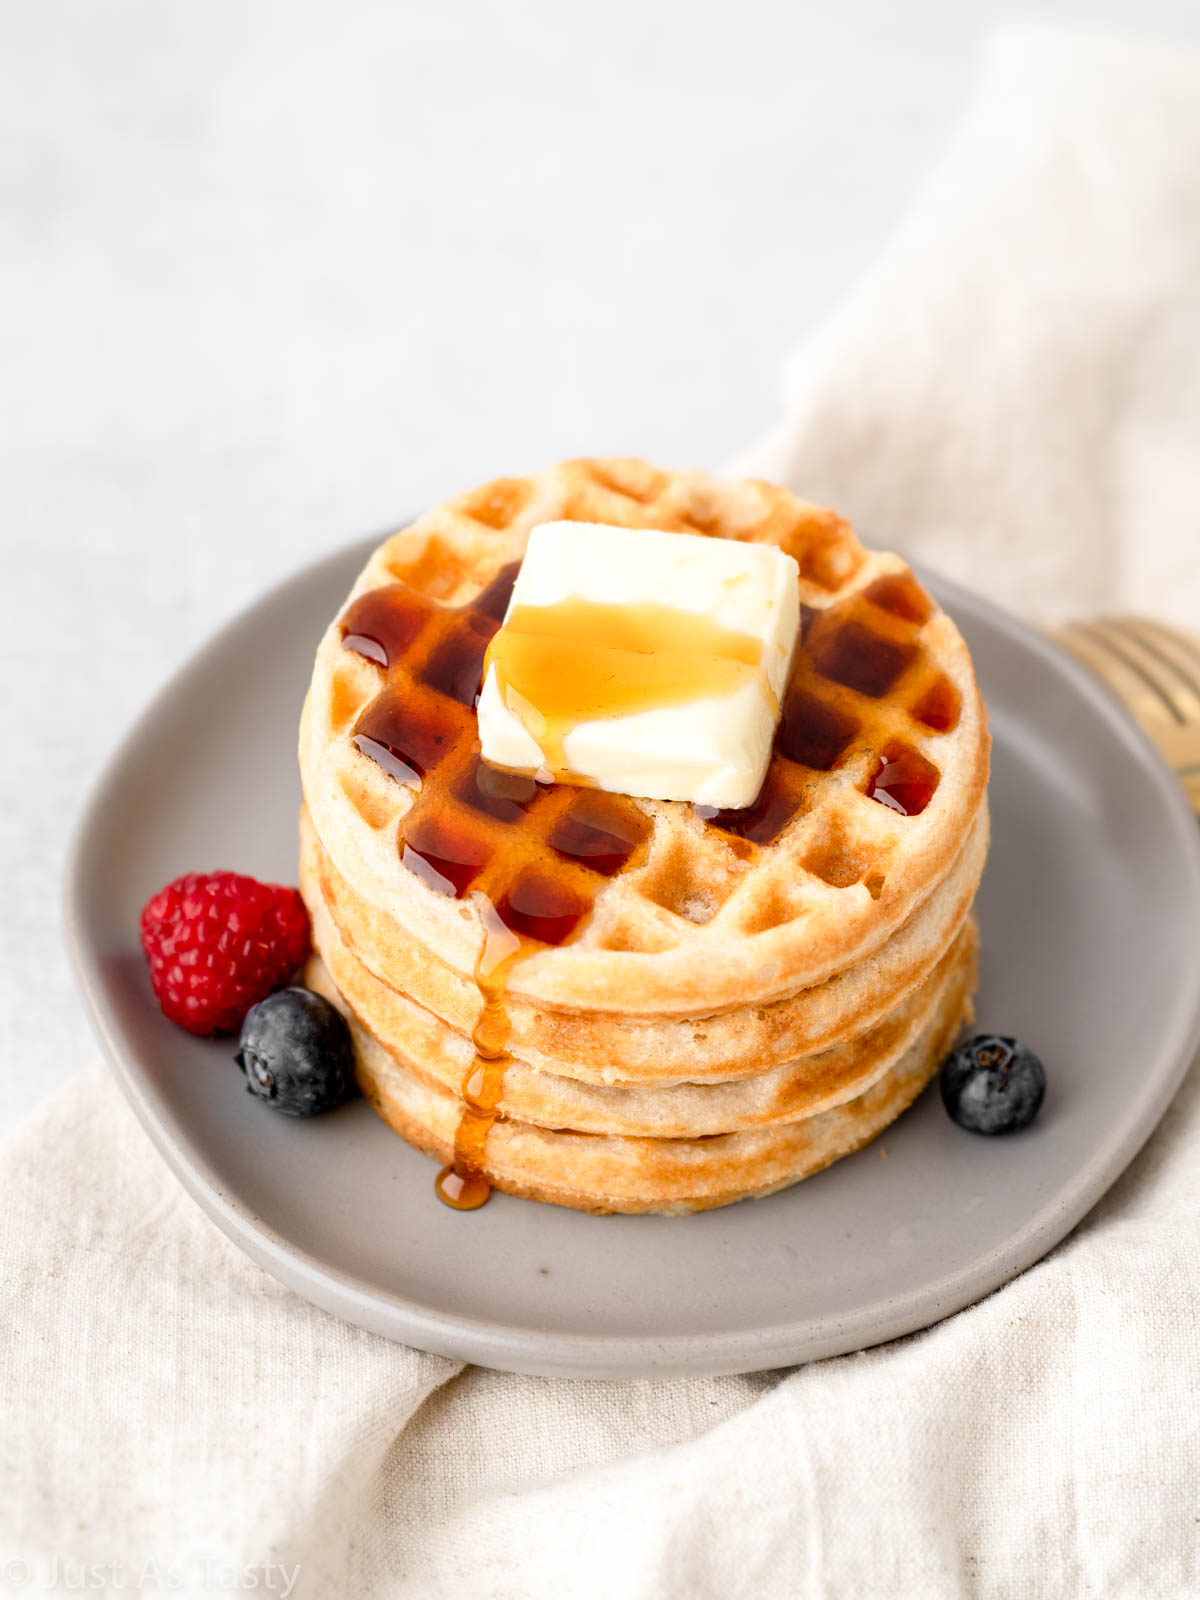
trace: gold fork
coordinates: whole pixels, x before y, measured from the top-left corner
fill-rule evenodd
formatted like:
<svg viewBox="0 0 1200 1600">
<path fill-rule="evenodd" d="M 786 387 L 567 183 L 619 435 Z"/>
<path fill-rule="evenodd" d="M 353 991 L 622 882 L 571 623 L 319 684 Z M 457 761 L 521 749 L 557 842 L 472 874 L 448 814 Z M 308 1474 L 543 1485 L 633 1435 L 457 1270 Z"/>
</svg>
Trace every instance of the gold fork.
<svg viewBox="0 0 1200 1600">
<path fill-rule="evenodd" d="M 1054 633 L 1057 640 L 1099 675 L 1132 714 L 1175 771 L 1196 810 L 1200 815 L 1200 638 L 1161 624 L 1134 617 L 1114 617 L 1065 624 Z"/>
</svg>

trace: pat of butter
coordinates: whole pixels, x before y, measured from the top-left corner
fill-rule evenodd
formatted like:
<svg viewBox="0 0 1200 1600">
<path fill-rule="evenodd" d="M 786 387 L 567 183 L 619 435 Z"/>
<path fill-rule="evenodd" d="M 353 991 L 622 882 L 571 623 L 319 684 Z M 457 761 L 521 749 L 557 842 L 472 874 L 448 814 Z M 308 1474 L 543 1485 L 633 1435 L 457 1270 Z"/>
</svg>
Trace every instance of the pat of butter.
<svg viewBox="0 0 1200 1600">
<path fill-rule="evenodd" d="M 687 534 L 558 521 L 533 528 L 502 628 L 490 648 L 478 713 L 483 758 L 501 767 L 642 797 L 738 808 L 753 804 L 765 774 L 799 625 L 798 569 L 795 561 L 776 547 Z"/>
</svg>

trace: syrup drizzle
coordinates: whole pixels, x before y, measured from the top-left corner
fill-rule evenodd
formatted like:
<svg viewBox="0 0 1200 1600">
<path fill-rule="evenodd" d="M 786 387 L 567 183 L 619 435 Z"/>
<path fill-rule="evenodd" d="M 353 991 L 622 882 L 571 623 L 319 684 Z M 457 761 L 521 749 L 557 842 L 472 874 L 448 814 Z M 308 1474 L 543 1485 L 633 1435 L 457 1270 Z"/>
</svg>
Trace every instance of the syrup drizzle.
<svg viewBox="0 0 1200 1600">
<path fill-rule="evenodd" d="M 485 937 L 475 963 L 474 975 L 483 1003 L 471 1035 L 475 1054 L 461 1085 L 463 1107 L 456 1130 L 452 1163 L 442 1168 L 435 1180 L 435 1193 L 446 1204 L 457 1210 L 476 1210 L 490 1198 L 491 1186 L 485 1174 L 486 1144 L 503 1096 L 504 1072 L 509 1059 L 506 1048 L 510 1025 L 505 1001 L 509 974 L 523 953 L 523 940 L 506 926 L 486 896 L 478 892 L 473 897 L 480 911 Z"/>
<path fill-rule="evenodd" d="M 432 891 L 452 899 L 469 899 L 479 912 L 484 938 L 474 971 L 482 1006 L 472 1033 L 473 1056 L 461 1083 L 462 1108 L 451 1162 L 438 1174 L 435 1192 L 454 1209 L 477 1209 L 491 1194 L 485 1164 L 487 1138 L 501 1107 L 509 1022 L 505 1000 L 512 970 L 529 952 L 570 939 L 606 878 L 621 871 L 649 833 L 649 821 L 633 800 L 600 792 L 558 788 L 491 767 L 480 759 L 474 710 L 486 649 L 507 609 L 518 567 L 514 562 L 466 607 L 442 607 L 400 582 L 368 592 L 353 602 L 342 619 L 343 643 L 384 672 L 380 690 L 358 717 L 351 736 L 357 749 L 415 794 L 397 840 L 402 863 Z"/>
<path fill-rule="evenodd" d="M 556 781 L 572 781 L 563 741 L 580 723 L 725 697 L 749 683 L 759 683 L 775 708 L 775 699 L 761 663 L 763 645 L 756 636 L 721 626 L 706 615 L 655 602 L 611 604 L 571 596 L 552 606 L 515 606 L 488 647 L 484 671 L 493 667 L 501 700 L 541 748 L 544 767 Z M 569 640 L 570 672 L 563 671 L 563 648 Z"/>
<path fill-rule="evenodd" d="M 368 592 L 352 602 L 341 622 L 344 645 L 382 670 L 381 689 L 358 717 L 351 736 L 358 750 L 415 794 L 397 841 L 403 864 L 433 892 L 472 903 L 479 912 L 484 937 L 474 970 L 482 1005 L 472 1032 L 473 1055 L 460 1087 L 463 1103 L 450 1162 L 436 1176 L 436 1193 L 451 1208 L 473 1211 L 490 1197 L 485 1148 L 502 1103 L 510 1024 L 506 1000 L 513 970 L 530 953 L 571 939 L 604 882 L 629 866 L 649 834 L 650 822 L 641 807 L 626 797 L 501 771 L 480 760 L 474 709 L 485 665 L 507 609 L 520 563 L 511 563 L 466 607 L 443 607 L 400 581 Z M 920 672 L 919 631 L 935 607 L 911 575 L 895 573 L 828 608 L 801 607 L 801 634 L 764 785 L 753 805 L 741 810 L 694 809 L 743 856 L 772 843 L 806 807 L 806 786 L 813 772 L 833 771 L 872 738 L 873 704 L 896 693 L 925 732 L 948 732 L 958 723 L 962 698 L 946 677 Z M 907 817 L 928 806 L 940 779 L 939 769 L 902 739 L 889 740 L 863 789 L 868 797 Z M 549 632 L 532 633 L 538 680 L 552 685 L 546 703 L 565 731 L 569 708 L 555 700 L 563 674 L 547 674 L 542 641 L 579 636 L 581 612 L 550 619 Z M 621 618 L 586 616 L 587 627 L 618 649 L 646 642 L 645 627 L 661 628 L 664 617 L 626 614 Z M 759 670 L 759 641 L 718 629 L 722 678 Z M 614 697 L 645 707 L 647 693 L 676 694 L 682 677 L 669 671 L 652 684 L 623 681 Z M 690 625 L 669 642 L 700 647 Z M 667 606 L 632 610 L 665 612 L 678 630 L 681 613 Z M 694 661 L 687 661 L 687 695 L 695 694 Z M 601 685 L 596 692 L 614 713 L 616 702 Z M 592 612 L 617 610 L 571 602 Z"/>
<path fill-rule="evenodd" d="M 926 808 L 937 786 L 940 775 L 937 768 L 912 748 L 893 740 L 884 750 L 868 782 L 867 795 L 904 816 L 917 816 Z"/>
</svg>

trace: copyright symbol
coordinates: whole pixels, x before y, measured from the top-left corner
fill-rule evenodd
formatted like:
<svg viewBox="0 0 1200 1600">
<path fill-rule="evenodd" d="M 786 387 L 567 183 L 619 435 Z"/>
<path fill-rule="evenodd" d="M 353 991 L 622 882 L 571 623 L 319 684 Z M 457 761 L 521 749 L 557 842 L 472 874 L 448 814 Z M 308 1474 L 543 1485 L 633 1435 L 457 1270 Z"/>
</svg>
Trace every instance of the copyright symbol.
<svg viewBox="0 0 1200 1600">
<path fill-rule="evenodd" d="M 7 1562 L 0 1571 L 5 1587 L 17 1589 L 26 1587 L 30 1581 L 31 1573 L 30 1565 L 27 1561 L 20 1559 L 14 1559 Z"/>
</svg>

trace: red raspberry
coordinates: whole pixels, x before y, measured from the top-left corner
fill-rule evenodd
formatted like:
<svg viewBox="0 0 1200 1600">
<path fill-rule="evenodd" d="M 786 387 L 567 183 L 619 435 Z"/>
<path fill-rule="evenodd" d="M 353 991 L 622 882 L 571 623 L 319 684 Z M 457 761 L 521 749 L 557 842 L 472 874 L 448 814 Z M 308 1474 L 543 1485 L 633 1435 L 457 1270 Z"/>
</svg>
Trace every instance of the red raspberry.
<svg viewBox="0 0 1200 1600">
<path fill-rule="evenodd" d="M 249 1008 L 288 981 L 310 952 L 307 912 L 297 891 L 225 871 L 208 874 L 188 874 L 171 882 L 151 898 L 141 914 L 141 943 L 149 963 L 152 986 L 165 1015 L 194 1035 L 238 1032 Z"/>
</svg>

